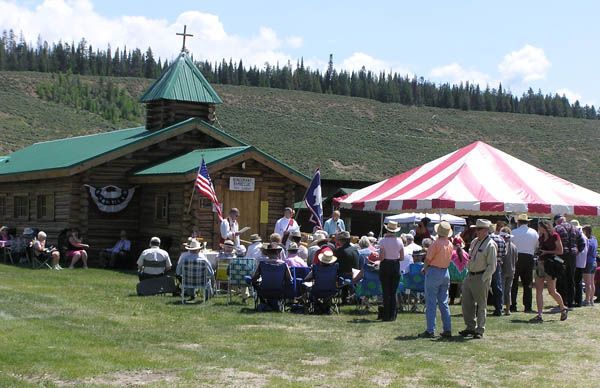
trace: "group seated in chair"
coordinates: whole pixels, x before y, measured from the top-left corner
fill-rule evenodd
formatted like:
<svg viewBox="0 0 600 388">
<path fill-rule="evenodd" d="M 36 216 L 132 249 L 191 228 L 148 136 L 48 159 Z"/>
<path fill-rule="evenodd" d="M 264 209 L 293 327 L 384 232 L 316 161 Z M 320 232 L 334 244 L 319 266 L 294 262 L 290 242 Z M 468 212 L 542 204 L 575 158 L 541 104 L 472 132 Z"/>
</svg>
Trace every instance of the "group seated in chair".
<svg viewBox="0 0 600 388">
<path fill-rule="evenodd" d="M 57 270 L 61 270 L 62 268 L 59 263 L 60 259 L 60 253 L 55 247 L 51 246 L 47 246 L 47 236 L 45 232 L 41 231 L 37 235 L 37 239 L 34 240 L 31 247 L 32 251 L 31 260 L 33 266 L 39 268 L 45 266 L 52 269 Z M 48 264 L 49 261 L 52 264 Z"/>
<path fill-rule="evenodd" d="M 339 268 L 336 262 L 337 258 L 330 249 L 318 255 L 319 264 L 313 265 L 311 270 L 305 279 L 305 286 L 307 290 L 305 297 L 305 312 L 313 314 L 331 314 L 332 310 L 339 313 L 338 304 L 342 299 L 339 293 L 340 288 L 348 284 L 351 280 L 344 279 L 339 272 Z"/>
<path fill-rule="evenodd" d="M 141 253 L 137 261 L 138 271 L 138 276 L 140 281 L 152 278 L 157 278 L 165 276 L 166 272 L 170 270 L 172 265 L 168 252 L 160 248 L 161 241 L 159 237 L 152 237 L 150 241 L 150 246 Z"/>
<path fill-rule="evenodd" d="M 100 259 L 104 264 L 105 268 L 121 268 L 125 269 L 130 266 L 131 252 L 131 241 L 127 239 L 127 234 L 125 230 L 121 230 L 120 234 L 120 238 L 115 244 L 112 248 L 106 248 L 100 252 Z"/>
<path fill-rule="evenodd" d="M 66 250 L 65 254 L 67 258 L 71 258 L 71 262 L 68 269 L 73 269 L 79 260 L 81 260 L 84 269 L 88 269 L 88 254 L 86 250 L 89 248 L 89 245 L 83 243 L 79 235 L 79 229 L 73 228 L 68 232 L 66 242 Z"/>
<path fill-rule="evenodd" d="M 286 285 L 290 284 L 292 280 L 290 271 L 288 267 L 280 257 L 283 248 L 277 244 L 265 244 L 261 249 L 262 254 L 268 258 L 266 260 L 260 261 L 253 276 L 249 279 L 255 291 L 256 298 L 255 301 L 255 308 L 260 311 L 283 311 L 284 305 Z"/>
</svg>

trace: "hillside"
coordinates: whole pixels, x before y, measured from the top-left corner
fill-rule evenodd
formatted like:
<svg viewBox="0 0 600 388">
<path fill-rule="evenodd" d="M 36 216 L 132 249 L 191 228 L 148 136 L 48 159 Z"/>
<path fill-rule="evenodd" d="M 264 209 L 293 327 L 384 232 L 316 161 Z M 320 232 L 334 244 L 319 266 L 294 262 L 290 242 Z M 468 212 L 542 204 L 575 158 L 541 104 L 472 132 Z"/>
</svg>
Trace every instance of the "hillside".
<svg viewBox="0 0 600 388">
<path fill-rule="evenodd" d="M 600 121 L 501 113 L 467 111 L 386 104 L 364 99 L 304 92 L 224 85 L 213 85 L 226 103 L 217 108 L 218 124 L 227 131 L 287 162 L 308 175 L 319 165 L 325 178 L 376 180 L 412 168 L 477 140 L 482 140 L 500 149 L 550 172 L 596 191 L 600 191 L 600 176 L 596 169 L 600 162 Z M 123 122 L 116 126 L 91 113 L 44 101 L 35 96 L 36 84 L 50 80 L 51 75 L 40 73 L 0 72 L 0 155 L 36 141 L 132 126 L 136 123 Z M 149 84 L 149 80 L 133 78 L 112 78 L 114 82 L 127 89 L 132 96 L 139 96 Z M 84 77 L 86 82 L 97 82 L 97 77 Z"/>
</svg>

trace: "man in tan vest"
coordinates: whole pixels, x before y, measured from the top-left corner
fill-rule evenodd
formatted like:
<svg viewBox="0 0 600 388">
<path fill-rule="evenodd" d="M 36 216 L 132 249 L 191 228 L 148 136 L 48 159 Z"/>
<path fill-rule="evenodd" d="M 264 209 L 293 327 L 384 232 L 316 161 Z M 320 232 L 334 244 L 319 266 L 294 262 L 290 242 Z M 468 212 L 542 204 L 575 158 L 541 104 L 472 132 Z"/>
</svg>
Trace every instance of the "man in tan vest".
<svg viewBox="0 0 600 388">
<path fill-rule="evenodd" d="M 470 260 L 467 266 L 469 273 L 463 283 L 462 290 L 462 299 L 461 303 L 466 329 L 458 333 L 464 337 L 472 335 L 474 339 L 478 339 L 482 337 L 485 329 L 488 290 L 494 273 L 496 269 L 497 259 L 497 248 L 496 243 L 489 237 L 489 230 L 492 223 L 488 220 L 478 219 L 475 225 L 470 227 L 476 228 L 476 233 L 477 237 L 471 242 L 470 249 Z"/>
</svg>

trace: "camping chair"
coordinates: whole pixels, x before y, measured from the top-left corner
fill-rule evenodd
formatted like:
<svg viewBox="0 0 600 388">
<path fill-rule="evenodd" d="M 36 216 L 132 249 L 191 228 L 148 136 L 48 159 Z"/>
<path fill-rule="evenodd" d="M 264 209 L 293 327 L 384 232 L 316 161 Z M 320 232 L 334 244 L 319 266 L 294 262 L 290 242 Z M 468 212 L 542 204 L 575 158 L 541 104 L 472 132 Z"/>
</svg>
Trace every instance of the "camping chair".
<svg viewBox="0 0 600 388">
<path fill-rule="evenodd" d="M 365 312 L 368 312 L 371 304 L 378 305 L 378 299 L 383 295 L 381 283 L 379 277 L 379 270 L 369 266 L 363 266 L 363 278 L 355 285 L 356 305 L 358 311 L 362 306 Z"/>
<path fill-rule="evenodd" d="M 424 264 L 422 263 L 414 263 L 410 264 L 408 273 L 403 276 L 402 283 L 405 290 L 403 299 L 401 305 L 411 305 L 410 312 L 417 312 L 420 304 L 424 307 L 424 284 L 425 278 L 421 271 L 422 271 Z"/>
<path fill-rule="evenodd" d="M 286 286 L 285 281 L 285 274 L 288 269 L 286 263 L 273 264 L 262 260 L 259 264 L 260 277 L 261 277 L 260 283 L 255 285 L 255 309 L 258 310 L 260 305 L 259 301 L 262 300 L 272 309 L 280 312 L 284 311 L 285 290 Z"/>
<path fill-rule="evenodd" d="M 295 312 L 304 312 L 304 307 L 302 303 L 302 299 L 304 292 L 304 280 L 310 271 L 310 267 L 290 267 L 291 281 L 290 283 L 286 285 L 285 295 L 286 301 L 290 311 Z"/>
<path fill-rule="evenodd" d="M 341 301 L 338 285 L 339 280 L 337 264 L 328 266 L 320 265 L 316 265 L 312 267 L 313 275 L 313 285 L 308 289 L 307 300 L 305 306 L 305 311 L 310 314 L 317 313 L 330 313 L 331 309 L 339 315 L 339 309 L 338 305 Z"/>
<path fill-rule="evenodd" d="M 247 285 L 245 281 L 246 276 L 252 277 L 255 271 L 255 267 L 256 263 L 254 259 L 250 258 L 245 258 L 236 258 L 230 259 L 228 267 L 228 287 L 229 303 L 231 303 L 232 295 L 232 287 L 246 287 Z M 245 303 L 245 298 L 243 295 L 242 297 Z"/>
<path fill-rule="evenodd" d="M 212 294 L 212 276 L 210 276 L 210 272 L 206 261 L 190 261 L 183 264 L 181 279 L 181 292 L 182 304 L 186 304 L 185 297 L 186 289 L 192 289 L 192 298 L 195 298 L 198 289 L 201 289 L 203 301 L 204 303 Z"/>
<path fill-rule="evenodd" d="M 11 264 L 15 265 L 14 264 L 14 259 L 13 261 L 12 251 L 10 246 L 2 245 L 0 248 L 2 251 L 3 258 L 5 265 L 7 262 L 7 260 L 10 260 Z"/>
<path fill-rule="evenodd" d="M 228 271 L 230 263 L 232 259 L 230 258 L 217 258 L 217 265 L 215 278 L 216 288 L 217 291 L 222 291 L 222 284 L 229 284 L 229 278 Z"/>
<path fill-rule="evenodd" d="M 41 258 L 35 255 L 34 249 L 32 244 L 28 245 L 25 250 L 26 256 L 31 265 L 33 269 L 43 268 L 45 265 L 48 269 L 52 269 L 49 263 L 51 259 L 51 255 L 45 255 L 45 258 Z"/>
</svg>

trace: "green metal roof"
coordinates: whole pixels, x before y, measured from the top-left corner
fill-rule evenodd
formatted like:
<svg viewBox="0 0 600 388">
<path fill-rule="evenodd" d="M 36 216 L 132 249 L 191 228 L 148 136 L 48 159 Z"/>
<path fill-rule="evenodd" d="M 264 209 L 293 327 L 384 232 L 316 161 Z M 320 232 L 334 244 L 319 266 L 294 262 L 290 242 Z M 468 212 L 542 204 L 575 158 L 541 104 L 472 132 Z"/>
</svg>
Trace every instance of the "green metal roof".
<svg viewBox="0 0 600 388">
<path fill-rule="evenodd" d="M 192 118 L 163 129 L 155 131 L 148 131 L 143 127 L 139 127 L 114 131 L 37 143 L 17 151 L 5 157 L 0 164 L 0 175 L 16 174 L 37 171 L 42 171 L 74 167 L 80 164 L 125 147 L 159 135 L 194 121 L 203 122 L 197 119 Z M 211 126 L 213 130 L 217 129 Z"/>
<path fill-rule="evenodd" d="M 293 203 L 293 208 L 296 209 L 307 209 L 306 205 L 304 201 L 304 200 Z M 322 200 L 323 204 L 326 200 L 327 202 L 328 197 L 322 197 Z"/>
<path fill-rule="evenodd" d="M 352 188 L 340 188 L 339 190 L 344 194 L 350 194 L 360 189 Z"/>
<path fill-rule="evenodd" d="M 198 169 L 203 156 L 207 167 L 214 163 L 239 155 L 252 147 L 243 145 L 242 147 L 230 147 L 207 149 L 201 149 L 192 151 L 188 153 L 167 161 L 139 171 L 134 174 L 136 176 L 155 175 L 174 174 L 184 174 Z"/>
<path fill-rule="evenodd" d="M 223 102 L 211 85 L 204 77 L 201 72 L 186 53 L 182 52 L 179 56 L 167 69 L 160 77 L 144 94 L 141 98 L 141 102 L 149 102 L 163 99 L 168 100 L 182 101 L 200 103 L 219 104 Z"/>
</svg>

